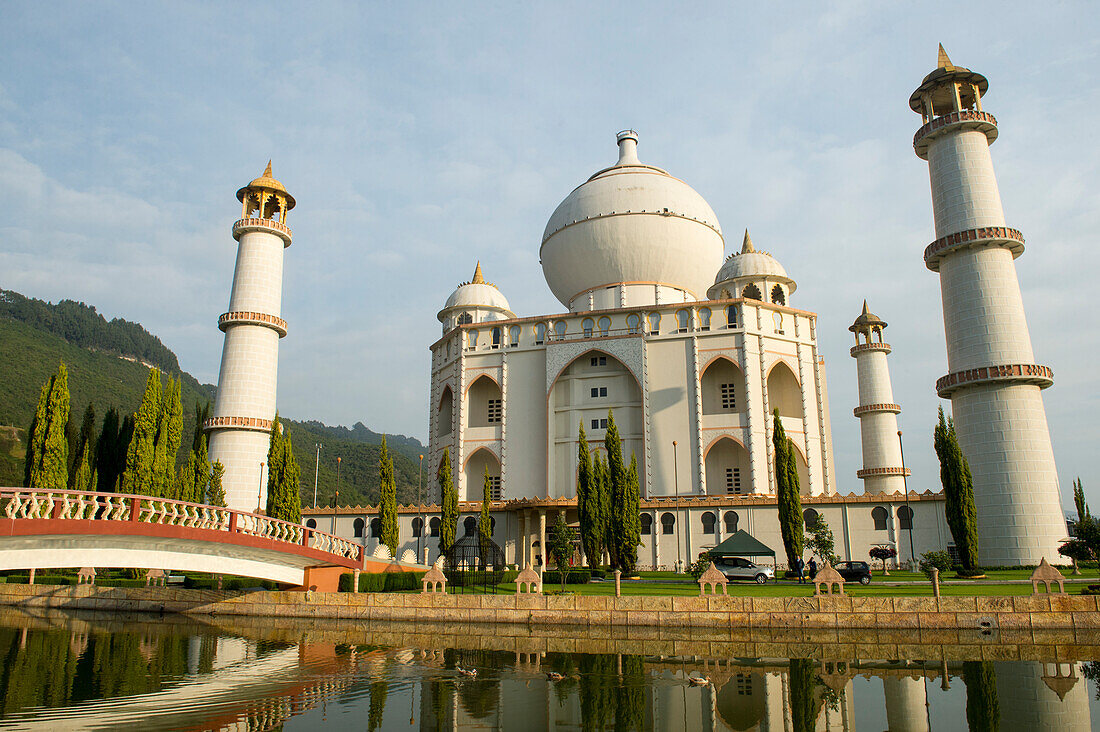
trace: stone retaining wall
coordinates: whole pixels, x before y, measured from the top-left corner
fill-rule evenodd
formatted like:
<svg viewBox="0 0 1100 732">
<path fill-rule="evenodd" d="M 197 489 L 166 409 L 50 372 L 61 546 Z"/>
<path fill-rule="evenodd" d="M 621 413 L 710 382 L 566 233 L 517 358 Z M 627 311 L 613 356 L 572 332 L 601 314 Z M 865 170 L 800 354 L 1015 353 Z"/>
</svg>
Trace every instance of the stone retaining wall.
<svg viewBox="0 0 1100 732">
<path fill-rule="evenodd" d="M 379 593 L 373 594 L 195 590 L 171 587 L 127 588 L 1 584 L 0 605 L 116 611 L 347 619 L 351 620 L 462 623 L 517 623 L 541 626 L 557 625 L 627 627 L 772 628 L 1010 629 L 1100 629 L 1100 596 L 1043 595 L 1010 597 L 864 597 L 830 596 L 783 598 L 635 596 L 617 597 L 566 595 L 471 595 Z"/>
</svg>

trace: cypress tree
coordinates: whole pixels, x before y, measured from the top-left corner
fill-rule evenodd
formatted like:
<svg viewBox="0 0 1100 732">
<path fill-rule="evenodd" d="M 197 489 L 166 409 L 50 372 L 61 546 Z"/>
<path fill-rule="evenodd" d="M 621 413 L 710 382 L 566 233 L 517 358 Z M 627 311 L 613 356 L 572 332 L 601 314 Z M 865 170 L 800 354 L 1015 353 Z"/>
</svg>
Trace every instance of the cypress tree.
<svg viewBox="0 0 1100 732">
<path fill-rule="evenodd" d="M 454 544 L 457 527 L 458 515 L 458 504 L 457 493 L 454 489 L 449 452 L 449 448 L 445 448 L 442 461 L 439 468 L 437 476 L 441 499 L 441 519 L 439 539 L 440 552 L 445 555 Z"/>
<path fill-rule="evenodd" d="M 198 451 L 201 442 L 205 441 L 205 434 L 203 425 L 209 417 L 210 407 L 210 403 L 208 402 L 201 404 L 196 400 L 194 407 L 195 421 L 195 430 L 192 437 L 191 451 Z"/>
<path fill-rule="evenodd" d="M 197 462 L 195 452 L 191 451 L 188 455 L 188 459 L 180 470 L 178 477 L 175 483 L 172 498 L 186 502 L 199 502 L 196 498 L 195 491 Z"/>
<path fill-rule="evenodd" d="M 269 449 L 267 455 L 268 480 L 266 493 L 267 497 L 266 510 L 267 515 L 274 516 L 282 500 L 280 494 L 283 483 L 282 469 L 284 461 L 283 456 L 283 431 L 278 412 L 276 412 L 269 435 Z"/>
<path fill-rule="evenodd" d="M 192 452 L 195 464 L 193 480 L 193 484 L 189 492 L 192 497 L 188 500 L 200 503 L 205 501 L 207 486 L 210 480 L 211 467 L 209 462 L 207 448 L 207 439 L 205 435 L 201 435 L 196 449 Z"/>
<path fill-rule="evenodd" d="M 26 434 L 27 438 L 23 487 L 32 487 L 32 479 L 37 478 L 45 435 L 47 418 L 46 413 L 52 376 L 41 388 L 39 401 L 34 416 Z"/>
<path fill-rule="evenodd" d="M 126 449 L 125 467 L 121 474 L 120 492 L 125 493 L 148 495 L 153 485 L 154 449 L 159 426 L 162 401 L 162 386 L 158 369 L 151 369 L 141 404 L 133 419 L 134 424 L 131 438 Z"/>
<path fill-rule="evenodd" d="M 181 440 L 182 424 L 182 409 L 180 397 L 181 382 L 169 376 L 162 395 L 162 402 L 154 449 L 153 486 L 150 495 L 169 498 L 176 476 L 175 462 Z"/>
<path fill-rule="evenodd" d="M 211 467 L 208 487 L 207 492 L 207 498 L 205 502 L 215 506 L 226 507 L 226 496 L 222 484 L 222 480 L 224 473 L 224 465 L 219 461 L 215 461 Z"/>
<path fill-rule="evenodd" d="M 113 407 L 108 410 L 103 419 L 96 442 L 95 453 L 95 464 L 97 475 L 97 490 L 104 491 L 112 491 L 118 476 L 118 467 L 119 415 L 117 410 Z"/>
<path fill-rule="evenodd" d="M 637 553 L 640 542 L 640 488 L 636 455 L 632 453 L 630 465 L 625 480 L 621 504 L 615 507 L 618 515 L 616 544 L 619 548 L 620 569 L 625 575 L 633 574 L 637 561 Z"/>
<path fill-rule="evenodd" d="M 600 494 L 597 477 L 583 423 L 579 427 L 578 453 L 577 495 L 581 546 L 590 567 L 597 567 L 601 564 L 602 557 L 604 532 L 600 516 L 599 506 Z"/>
<path fill-rule="evenodd" d="M 945 515 L 964 569 L 974 571 L 978 566 L 978 543 L 976 510 L 973 499 L 973 482 L 968 463 L 960 448 L 952 420 L 946 419 L 942 407 L 939 408 L 938 423 L 934 431 L 934 445 L 940 464 L 940 477 L 945 496 Z"/>
<path fill-rule="evenodd" d="M 56 375 L 51 378 L 47 404 L 41 455 L 38 460 L 37 474 L 32 474 L 32 485 L 36 488 L 47 490 L 66 490 L 68 483 L 68 443 L 65 431 L 69 416 L 69 393 L 67 383 L 67 369 L 62 361 Z"/>
<path fill-rule="evenodd" d="M 605 437 L 605 447 L 608 454 L 607 461 L 607 494 L 608 502 L 605 506 L 607 546 L 613 568 L 625 571 L 622 562 L 624 548 L 621 542 L 623 538 L 619 508 L 625 499 L 626 471 L 623 462 L 621 441 L 611 410 L 608 412 L 608 426 Z"/>
<path fill-rule="evenodd" d="M 93 404 L 89 404 L 84 412 L 80 431 L 77 439 L 74 453 L 73 468 L 71 472 L 70 489 L 75 490 L 94 490 L 88 487 L 91 477 L 90 472 L 95 460 L 95 412 Z M 82 465 L 86 465 L 88 469 L 88 474 L 78 477 Z M 76 487 L 78 484 L 85 487 Z"/>
<path fill-rule="evenodd" d="M 774 418 L 773 445 L 775 456 L 775 474 L 777 486 L 777 507 L 782 538 L 789 568 L 794 570 L 796 558 L 801 557 L 803 550 L 803 522 L 797 472 L 793 451 L 781 422 L 778 409 L 774 409 Z"/>
<path fill-rule="evenodd" d="M 963 679 L 966 689 L 966 714 L 969 730 L 976 732 L 994 732 L 1000 728 L 1001 716 L 998 697 L 995 666 L 992 661 L 968 661 L 963 663 Z"/>
<path fill-rule="evenodd" d="M 274 517 L 296 524 L 301 523 L 300 469 L 293 452 L 292 436 L 287 429 L 283 443 L 281 472 L 283 479 L 282 502 L 279 513 Z"/>
<path fill-rule="evenodd" d="M 396 557 L 399 536 L 396 501 L 396 491 L 393 462 L 388 453 L 388 448 L 385 435 L 383 434 L 379 454 L 379 514 L 381 533 L 381 540 L 389 549 L 392 557 Z"/>
<path fill-rule="evenodd" d="M 481 548 L 483 562 L 487 555 L 487 551 L 491 541 L 492 533 L 490 509 L 491 495 L 491 483 L 487 465 L 484 470 L 483 493 L 483 499 L 479 518 L 478 527 L 479 544 Z"/>
<path fill-rule="evenodd" d="M 597 454 L 593 466 L 593 491 L 594 495 L 592 500 L 594 520 L 594 535 L 599 544 L 596 560 L 597 567 L 602 563 L 606 553 L 610 562 L 610 544 L 611 538 L 609 534 L 610 516 L 610 483 L 608 465 L 601 455 Z"/>
<path fill-rule="evenodd" d="M 89 491 L 94 490 L 94 484 L 92 481 L 92 471 L 89 462 L 89 457 L 88 453 L 84 453 L 73 475 L 70 487 L 71 490 L 82 491 Z"/>
<path fill-rule="evenodd" d="M 1073 483 L 1073 497 L 1079 523 L 1090 517 L 1089 510 L 1084 498 L 1083 487 L 1080 477 L 1077 477 Z"/>
</svg>

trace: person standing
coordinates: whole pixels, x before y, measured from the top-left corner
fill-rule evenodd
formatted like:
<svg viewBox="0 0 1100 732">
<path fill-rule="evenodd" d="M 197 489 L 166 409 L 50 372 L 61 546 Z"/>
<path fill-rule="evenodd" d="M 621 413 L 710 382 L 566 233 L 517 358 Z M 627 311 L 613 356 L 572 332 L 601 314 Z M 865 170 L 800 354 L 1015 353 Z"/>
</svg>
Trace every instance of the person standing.
<svg viewBox="0 0 1100 732">
<path fill-rule="evenodd" d="M 818 569 L 815 558 L 811 557 L 809 564 L 809 577 L 812 581 L 815 577 Z"/>
</svg>

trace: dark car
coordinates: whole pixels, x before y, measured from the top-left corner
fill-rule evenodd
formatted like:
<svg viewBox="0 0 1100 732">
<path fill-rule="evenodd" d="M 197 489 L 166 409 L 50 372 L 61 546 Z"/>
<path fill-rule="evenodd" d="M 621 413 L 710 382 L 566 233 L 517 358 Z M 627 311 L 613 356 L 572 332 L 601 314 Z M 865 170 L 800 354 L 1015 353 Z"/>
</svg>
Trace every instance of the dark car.
<svg viewBox="0 0 1100 732">
<path fill-rule="evenodd" d="M 872 578 L 870 566 L 867 562 L 859 561 L 847 561 L 845 562 L 839 562 L 835 567 L 836 571 L 843 577 L 846 582 L 858 582 L 863 585 L 869 584 Z"/>
</svg>

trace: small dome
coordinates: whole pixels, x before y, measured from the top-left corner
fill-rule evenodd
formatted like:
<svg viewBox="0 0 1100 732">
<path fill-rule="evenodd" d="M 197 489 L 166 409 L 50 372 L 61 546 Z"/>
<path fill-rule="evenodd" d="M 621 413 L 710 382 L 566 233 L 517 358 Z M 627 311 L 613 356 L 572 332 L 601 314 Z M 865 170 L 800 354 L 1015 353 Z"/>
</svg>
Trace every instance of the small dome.
<svg viewBox="0 0 1100 732">
<path fill-rule="evenodd" d="M 778 281 L 788 286 L 789 292 L 794 293 L 797 284 L 789 277 L 784 268 L 770 253 L 755 249 L 746 229 L 741 251 L 729 256 L 719 270 L 711 290 L 717 289 L 720 285 L 746 279 L 761 278 Z"/>
<path fill-rule="evenodd" d="M 452 309 L 468 308 L 473 309 L 479 308 L 500 311 L 508 317 L 515 317 L 506 298 L 493 283 L 485 283 L 478 261 L 472 281 L 461 283 L 448 298 L 439 316 L 442 321 L 446 312 Z"/>
<path fill-rule="evenodd" d="M 615 165 L 599 171 L 570 193 L 554 211 L 545 228 L 540 256 L 546 280 L 554 295 L 568 308 L 576 296 L 598 287 L 627 283 L 647 283 L 669 285 L 700 298 L 710 283 L 710 275 L 721 260 L 724 244 L 717 217 L 704 199 L 688 185 L 659 168 L 639 162 L 637 155 L 638 133 L 629 130 L 618 133 L 619 159 Z"/>
<path fill-rule="evenodd" d="M 876 315 L 870 312 L 866 300 L 864 300 L 862 314 L 858 316 L 849 330 L 854 333 L 873 327 L 885 328 L 888 324 Z"/>
<path fill-rule="evenodd" d="M 283 184 L 274 178 L 272 172 L 272 162 L 270 159 L 262 175 L 258 178 L 254 179 L 247 185 L 238 190 L 237 195 L 238 200 L 243 202 L 246 192 L 251 189 L 257 189 L 272 190 L 284 194 L 287 200 L 287 210 L 292 209 L 295 205 L 295 200 L 287 191 Z"/>
</svg>

